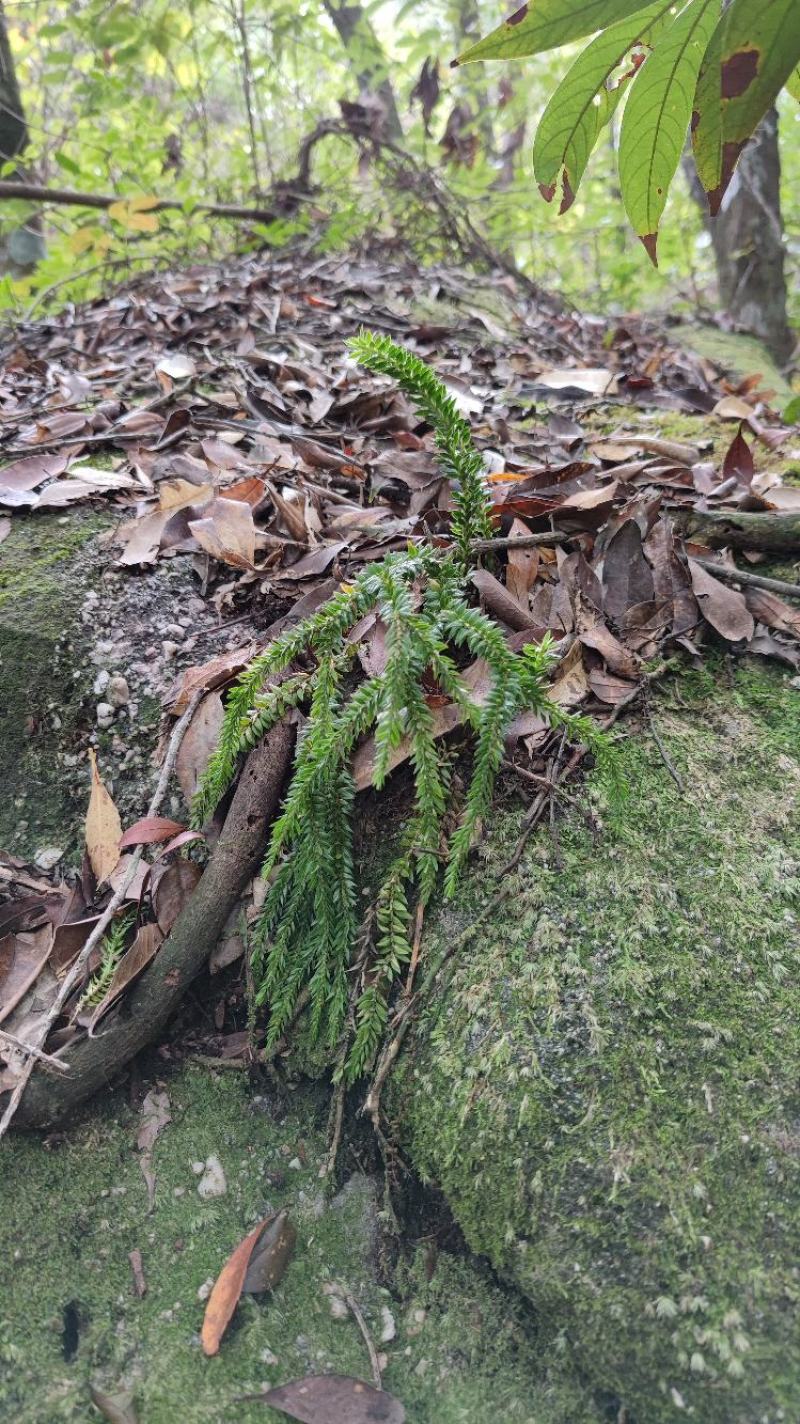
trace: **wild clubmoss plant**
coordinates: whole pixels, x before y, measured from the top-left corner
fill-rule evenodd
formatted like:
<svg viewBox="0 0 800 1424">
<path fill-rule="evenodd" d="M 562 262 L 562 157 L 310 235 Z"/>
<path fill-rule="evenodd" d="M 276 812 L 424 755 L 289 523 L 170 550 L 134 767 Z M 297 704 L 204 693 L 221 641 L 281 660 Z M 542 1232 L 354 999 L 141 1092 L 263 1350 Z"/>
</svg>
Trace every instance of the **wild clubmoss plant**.
<svg viewBox="0 0 800 1424">
<path fill-rule="evenodd" d="M 550 639 L 513 653 L 498 625 L 468 601 L 473 542 L 492 532 L 480 454 L 446 390 L 424 363 L 386 338 L 362 332 L 350 348 L 363 365 L 394 378 L 434 430 L 440 458 L 453 483 L 452 551 L 414 545 L 364 569 L 308 619 L 280 636 L 252 661 L 230 694 L 218 747 L 199 787 L 193 810 L 194 824 L 201 825 L 233 780 L 240 757 L 292 708 L 304 705 L 306 716 L 284 805 L 273 827 L 263 869 L 270 884 L 255 935 L 254 968 L 258 1001 L 269 1004 L 268 1043 L 274 1043 L 291 1023 L 302 989 L 309 990 L 309 1030 L 313 1040 L 339 1041 L 347 1018 L 352 953 L 359 927 L 359 902 L 353 864 L 351 817 L 355 793 L 351 762 L 355 745 L 371 731 L 374 739 L 373 786 L 383 788 L 398 747 L 405 744 L 414 782 L 414 806 L 375 902 L 373 951 L 355 1010 L 355 1032 L 345 1065 L 348 1079 L 361 1075 L 374 1058 L 387 1022 L 389 990 L 410 956 L 411 894 L 427 905 L 444 863 L 444 893 L 451 898 L 483 818 L 489 809 L 509 723 L 522 708 L 534 710 L 581 739 L 602 745 L 591 721 L 567 715 L 547 698 L 547 676 L 553 655 Z M 459 822 L 447 839 L 443 833 L 449 788 L 449 756 L 436 737 L 434 715 L 425 692 L 423 674 L 459 707 L 475 738 L 472 769 Z M 347 637 L 357 622 L 374 609 L 387 629 L 385 669 L 352 687 L 355 650 Z M 491 674 L 491 688 L 480 705 L 471 699 L 456 658 L 484 659 Z"/>
<path fill-rule="evenodd" d="M 80 1011 L 97 1007 L 106 997 L 115 973 L 125 953 L 127 936 L 135 921 L 135 911 L 131 911 L 118 917 L 111 925 L 100 946 L 100 961 L 84 991 L 79 1004 Z"/>
</svg>

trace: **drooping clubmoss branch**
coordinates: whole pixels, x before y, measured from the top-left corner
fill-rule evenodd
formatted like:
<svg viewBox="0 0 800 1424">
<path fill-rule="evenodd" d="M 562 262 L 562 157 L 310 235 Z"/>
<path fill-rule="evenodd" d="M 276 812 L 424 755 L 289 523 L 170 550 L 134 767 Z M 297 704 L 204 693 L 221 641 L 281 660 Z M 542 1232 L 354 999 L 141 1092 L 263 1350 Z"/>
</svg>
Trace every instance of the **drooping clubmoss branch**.
<svg viewBox="0 0 800 1424">
<path fill-rule="evenodd" d="M 468 603 L 472 545 L 491 532 L 490 505 L 482 474 L 482 459 L 444 387 L 421 360 L 384 338 L 362 332 L 351 349 L 368 367 L 394 377 L 434 430 L 442 465 L 454 483 L 453 551 L 414 547 L 369 566 L 303 623 L 282 635 L 251 663 L 230 695 L 219 743 L 200 786 L 194 808 L 194 822 L 200 825 L 234 779 L 239 757 L 296 705 L 308 707 L 290 785 L 272 832 L 263 870 L 270 882 L 255 937 L 254 970 L 258 1001 L 269 1004 L 268 1044 L 274 1044 L 291 1023 L 300 992 L 309 989 L 308 1033 L 333 1045 L 342 1033 L 347 1015 L 352 952 L 358 931 L 358 897 L 353 862 L 351 814 L 355 793 L 351 762 L 355 745 L 369 732 L 374 733 L 373 786 L 383 787 L 400 744 L 406 745 L 414 784 L 414 806 L 376 898 L 376 940 L 355 1011 L 355 1033 L 343 1070 L 350 1080 L 367 1070 L 383 1040 L 391 986 L 410 956 L 411 890 L 424 906 L 434 891 L 444 858 L 444 893 L 451 898 L 492 797 L 508 724 L 525 707 L 568 727 L 573 719 L 547 700 L 547 676 L 552 657 L 550 639 L 513 653 L 497 623 Z M 435 718 L 424 687 L 427 676 L 462 710 L 475 738 L 473 763 L 459 823 L 442 850 L 449 785 L 448 753 L 437 742 Z M 386 627 L 386 667 L 351 690 L 349 672 L 355 653 L 347 634 L 372 609 Z M 462 651 L 486 663 L 492 680 L 484 700 L 473 700 L 455 659 Z M 579 734 L 599 741 L 590 723 L 574 719 Z"/>
</svg>

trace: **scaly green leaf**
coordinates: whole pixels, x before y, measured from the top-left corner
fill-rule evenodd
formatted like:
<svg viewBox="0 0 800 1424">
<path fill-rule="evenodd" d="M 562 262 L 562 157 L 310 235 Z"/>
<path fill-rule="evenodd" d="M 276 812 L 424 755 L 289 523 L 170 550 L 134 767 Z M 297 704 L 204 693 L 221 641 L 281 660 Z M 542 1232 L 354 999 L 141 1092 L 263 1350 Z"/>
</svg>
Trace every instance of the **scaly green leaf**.
<svg viewBox="0 0 800 1424">
<path fill-rule="evenodd" d="M 630 219 L 653 261 L 657 266 L 657 242 L 659 222 L 665 207 L 669 188 L 680 161 L 692 113 L 693 99 L 702 62 L 719 18 L 720 0 L 690 0 L 641 68 L 631 89 L 621 129 L 619 164 L 623 200 Z"/>
<path fill-rule="evenodd" d="M 796 0 L 764 0 L 756 7 L 751 0 L 734 0 L 715 32 L 696 88 L 693 142 L 698 173 L 708 194 L 712 215 L 718 212 L 742 151 L 782 88 L 796 80 L 800 93 L 800 78 L 795 74 L 800 60 L 800 6 Z"/>
<path fill-rule="evenodd" d="M 519 58 L 540 53 L 592 34 L 645 8 L 642 0 L 569 0 L 529 0 L 497 28 L 468 49 L 453 63 L 458 64 L 493 59 Z"/>
<path fill-rule="evenodd" d="M 630 55 L 635 45 L 654 45 L 664 25 L 673 18 L 675 0 L 656 0 L 644 9 L 604 31 L 587 46 L 557 88 L 546 108 L 537 130 L 534 146 L 534 173 L 543 196 L 551 202 L 561 176 L 563 196 L 560 212 L 566 212 L 573 202 L 588 162 L 602 129 L 611 119 L 623 94 L 645 57 L 641 52 Z M 629 64 L 621 75 L 616 72 L 627 59 Z"/>
</svg>

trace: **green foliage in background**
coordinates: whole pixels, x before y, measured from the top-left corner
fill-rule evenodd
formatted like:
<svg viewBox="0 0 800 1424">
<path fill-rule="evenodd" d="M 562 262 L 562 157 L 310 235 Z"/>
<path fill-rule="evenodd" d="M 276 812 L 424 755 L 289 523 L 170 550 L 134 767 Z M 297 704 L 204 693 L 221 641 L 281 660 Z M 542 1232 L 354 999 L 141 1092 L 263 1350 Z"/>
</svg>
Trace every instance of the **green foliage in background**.
<svg viewBox="0 0 800 1424">
<path fill-rule="evenodd" d="M 234 224 L 199 211 L 201 202 L 252 202 L 296 172 L 298 145 L 321 118 L 338 117 L 340 98 L 358 95 L 357 70 L 376 61 L 371 44 L 346 52 L 320 0 L 194 0 L 178 8 L 166 0 L 87 0 L 69 7 L 45 0 L 4 7 L 28 121 L 30 144 L 23 161 L 27 172 L 41 184 L 117 194 L 123 202 L 109 212 L 61 206 L 43 210 L 47 255 L 34 272 L 0 276 L 0 307 L 20 315 L 92 295 L 130 274 L 290 240 L 312 232 L 323 251 L 344 250 L 365 235 L 396 235 L 415 244 L 418 257 L 454 261 L 454 253 L 417 193 L 392 191 L 349 140 L 328 137 L 313 151 L 312 176 L 316 192 L 296 212 L 267 224 Z M 682 179 L 671 186 L 671 221 L 663 225 L 659 243 L 660 279 L 652 272 L 620 206 L 621 100 L 636 93 L 641 59 L 665 41 L 676 5 L 616 3 L 537 2 L 530 13 L 549 19 L 542 40 L 571 47 L 540 54 L 535 66 L 503 62 L 450 69 L 447 61 L 503 17 L 506 0 L 374 0 L 363 7 L 382 49 L 404 128 L 403 143 L 418 161 L 430 164 L 492 242 L 537 281 L 593 311 L 657 304 L 691 312 L 713 287 L 713 256 L 699 210 Z M 798 304 L 800 158 L 797 61 L 782 106 L 784 194 L 791 301 Z M 535 176 L 545 191 L 561 186 L 566 216 L 531 202 L 530 152 L 535 132 Z M 31 204 L 4 201 L 0 208 L 0 246 L 32 213 Z M 425 125 L 417 85 L 426 60 L 440 92 Z M 146 205 L 156 198 L 176 199 L 182 210 L 158 214 Z M 455 149 L 446 137 L 457 109 L 462 127 Z M 499 35 L 530 36 L 521 23 Z M 638 225 L 650 226 L 654 210 L 644 211 Z M 774 2 L 756 10 L 774 17 Z M 605 26 L 587 48 L 583 39 Z"/>
<path fill-rule="evenodd" d="M 628 87 L 619 145 L 619 176 L 622 198 L 632 225 L 655 263 L 660 223 L 691 124 L 694 158 L 713 215 L 718 212 L 743 148 L 786 84 L 796 94 L 800 59 L 800 7 L 795 0 L 734 0 L 726 7 L 721 0 L 684 0 L 646 5 L 633 0 L 531 0 L 461 56 L 460 63 L 492 59 L 519 59 L 538 54 L 601 30 L 556 88 L 538 129 L 534 153 L 536 175 L 544 195 L 552 200 L 560 178 L 563 191 L 562 211 L 571 206 L 593 147 Z"/>
</svg>

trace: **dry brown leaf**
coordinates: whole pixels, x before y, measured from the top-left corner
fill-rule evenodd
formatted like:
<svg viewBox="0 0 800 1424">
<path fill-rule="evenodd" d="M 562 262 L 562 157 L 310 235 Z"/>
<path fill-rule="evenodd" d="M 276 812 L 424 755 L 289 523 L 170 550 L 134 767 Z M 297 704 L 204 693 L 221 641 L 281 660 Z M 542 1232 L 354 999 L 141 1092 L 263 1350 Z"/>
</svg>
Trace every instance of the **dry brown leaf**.
<svg viewBox="0 0 800 1424">
<path fill-rule="evenodd" d="M 550 687 L 549 695 L 552 700 L 562 707 L 569 708 L 577 706 L 586 698 L 589 688 L 588 678 L 584 665 L 581 643 L 576 640 L 560 664 L 557 675 Z"/>
<path fill-rule="evenodd" d="M 693 590 L 703 617 L 726 640 L 733 642 L 752 639 L 755 629 L 754 620 L 743 595 L 716 579 L 691 557 L 688 561 Z"/>
<path fill-rule="evenodd" d="M 200 546 L 213 557 L 224 563 L 236 568 L 250 570 L 254 568 L 256 534 L 251 505 L 247 503 L 218 497 L 208 508 L 208 512 L 202 519 L 189 521 L 189 529 Z"/>
<path fill-rule="evenodd" d="M 746 587 L 744 592 L 748 608 L 756 619 L 774 629 L 800 638 L 800 612 L 786 603 L 771 592 L 754 587 Z"/>
<path fill-rule="evenodd" d="M 184 825 L 168 818 L 155 816 L 142 818 L 124 832 L 119 843 L 122 850 L 135 846 L 142 846 L 171 841 L 185 829 Z"/>
<path fill-rule="evenodd" d="M 138 1424 L 137 1416 L 133 1404 L 133 1395 L 127 1391 L 111 1394 L 91 1383 L 89 1389 L 92 1402 L 96 1408 L 110 1424 Z"/>
<path fill-rule="evenodd" d="M 186 860 L 178 860 L 166 867 L 157 881 L 153 894 L 155 910 L 159 925 L 165 936 L 169 933 L 178 917 L 194 890 L 203 872 L 195 862 Z"/>
<path fill-rule="evenodd" d="M 225 1264 L 212 1290 L 207 1303 L 201 1334 L 202 1349 L 208 1357 L 218 1354 L 220 1344 L 242 1294 L 253 1254 L 267 1231 L 273 1244 L 274 1271 L 268 1254 L 263 1267 L 265 1280 L 270 1288 L 274 1288 L 282 1276 L 293 1250 L 295 1233 L 287 1211 L 283 1210 L 266 1218 L 238 1245 Z"/>
<path fill-rule="evenodd" d="M 48 924 L 35 931 L 8 935 L 0 943 L 0 1022 L 6 1019 L 21 1001 L 37 979 L 51 952 L 54 935 L 52 926 Z"/>
<path fill-rule="evenodd" d="M 162 482 L 159 488 L 159 505 L 161 510 L 173 513 L 188 506 L 200 507 L 206 505 L 213 497 L 214 491 L 212 483 L 203 483 L 197 484 L 183 478 Z"/>
<path fill-rule="evenodd" d="M 176 763 L 176 774 L 187 802 L 191 802 L 197 788 L 198 783 L 217 744 L 224 715 L 224 709 L 220 695 L 215 691 L 211 691 L 200 702 L 185 733 L 178 752 Z"/>
<path fill-rule="evenodd" d="M 155 562 L 165 528 L 175 510 L 171 509 L 158 509 L 140 518 L 128 521 L 118 528 L 114 541 L 122 546 L 122 551 L 117 561 L 120 566 L 136 566 Z"/>
<path fill-rule="evenodd" d="M 91 790 L 85 825 L 85 840 L 90 863 L 99 884 L 103 882 L 112 874 L 120 858 L 120 842 L 122 831 L 120 816 L 114 803 L 99 775 L 95 752 L 90 748 L 89 755 L 91 766 Z"/>
<path fill-rule="evenodd" d="M 719 400 L 712 410 L 711 414 L 722 420 L 750 421 L 754 413 L 752 407 L 739 397 L 728 395 Z"/>
</svg>

